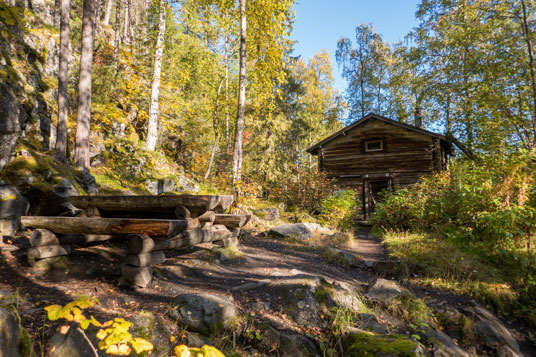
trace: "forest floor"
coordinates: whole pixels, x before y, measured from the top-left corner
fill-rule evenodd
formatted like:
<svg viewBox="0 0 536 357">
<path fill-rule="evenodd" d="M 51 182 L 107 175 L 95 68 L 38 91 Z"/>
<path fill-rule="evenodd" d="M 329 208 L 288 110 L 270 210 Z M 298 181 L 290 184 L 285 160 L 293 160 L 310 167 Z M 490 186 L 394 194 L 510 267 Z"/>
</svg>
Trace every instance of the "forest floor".
<svg viewBox="0 0 536 357">
<path fill-rule="evenodd" d="M 366 264 L 362 267 L 344 268 L 333 264 L 322 257 L 318 250 L 301 243 L 275 239 L 261 235 L 245 235 L 240 241 L 241 255 L 225 259 L 210 243 L 176 251 L 166 251 L 166 262 L 154 267 L 154 279 L 147 288 L 136 290 L 119 286 L 120 268 L 126 244 L 121 241 L 113 241 L 97 246 L 76 248 L 70 256 L 62 258 L 50 266 L 29 266 L 26 260 L 26 251 L 29 246 L 28 239 L 24 236 L 13 239 L 12 243 L 21 249 L 14 251 L 4 251 L 0 263 L 0 294 L 17 295 L 17 308 L 22 324 L 30 333 L 36 351 L 45 350 L 45 344 L 62 323 L 48 321 L 43 307 L 54 304 L 64 305 L 80 296 L 96 297 L 101 304 L 89 312 L 102 322 L 116 315 L 127 318 L 142 311 L 150 312 L 157 316 L 165 317 L 175 308 L 174 298 L 181 293 L 211 293 L 231 298 L 242 315 L 248 315 L 249 321 L 266 322 L 277 328 L 308 334 L 323 333 L 297 324 L 288 316 L 278 297 L 267 286 L 271 281 L 288 277 L 305 276 L 321 277 L 328 281 L 350 283 L 364 293 L 369 283 L 378 277 L 367 262 L 386 261 L 387 254 L 380 240 L 365 229 L 357 232 L 357 245 L 349 251 L 360 255 Z M 438 302 L 446 300 L 455 304 L 464 303 L 467 299 L 426 288 L 408 287 L 417 295 Z M 520 342 L 523 351 L 528 355 L 536 352 L 525 340 L 522 325 L 508 324 L 513 334 Z M 170 320 L 170 325 L 178 339 L 184 338 L 184 331 Z M 241 341 L 240 350 L 248 350 L 247 341 Z"/>
</svg>

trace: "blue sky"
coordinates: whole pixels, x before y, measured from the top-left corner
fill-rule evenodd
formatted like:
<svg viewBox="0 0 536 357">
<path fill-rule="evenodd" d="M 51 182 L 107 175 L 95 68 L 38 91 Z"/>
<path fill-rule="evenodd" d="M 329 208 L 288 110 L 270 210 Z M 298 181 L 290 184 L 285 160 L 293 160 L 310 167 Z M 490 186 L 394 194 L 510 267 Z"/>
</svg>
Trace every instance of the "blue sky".
<svg viewBox="0 0 536 357">
<path fill-rule="evenodd" d="M 326 50 L 330 53 L 334 70 L 335 86 L 342 93 L 346 87 L 346 82 L 341 76 L 335 60 L 335 53 L 338 40 L 342 37 L 355 38 L 355 27 L 363 23 L 372 23 L 378 33 L 380 33 L 385 41 L 393 43 L 403 38 L 417 23 L 415 19 L 415 13 L 420 0 L 298 0 L 294 8 L 296 16 L 291 39 L 296 41 L 294 55 L 301 55 L 305 62 L 316 53 Z"/>
</svg>

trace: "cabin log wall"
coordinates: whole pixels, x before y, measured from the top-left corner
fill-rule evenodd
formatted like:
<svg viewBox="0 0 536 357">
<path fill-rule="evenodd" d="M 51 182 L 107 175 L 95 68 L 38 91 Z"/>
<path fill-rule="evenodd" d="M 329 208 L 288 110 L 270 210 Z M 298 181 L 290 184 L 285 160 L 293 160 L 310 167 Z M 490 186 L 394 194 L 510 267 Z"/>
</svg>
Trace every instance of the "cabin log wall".
<svg viewBox="0 0 536 357">
<path fill-rule="evenodd" d="M 380 120 L 371 119 L 347 131 L 345 135 L 341 135 L 320 147 L 317 152 L 319 159 L 319 169 L 327 173 L 330 178 L 334 178 L 341 187 L 355 188 L 363 205 L 363 209 L 368 210 L 369 199 L 363 192 L 368 189 L 369 182 L 385 180 L 395 189 L 409 187 L 417 182 L 422 177 L 447 168 L 448 162 L 448 154 L 444 146 L 439 139 L 431 136 L 390 124 Z M 364 141 L 383 139 L 383 150 L 376 152 L 366 152 Z"/>
</svg>

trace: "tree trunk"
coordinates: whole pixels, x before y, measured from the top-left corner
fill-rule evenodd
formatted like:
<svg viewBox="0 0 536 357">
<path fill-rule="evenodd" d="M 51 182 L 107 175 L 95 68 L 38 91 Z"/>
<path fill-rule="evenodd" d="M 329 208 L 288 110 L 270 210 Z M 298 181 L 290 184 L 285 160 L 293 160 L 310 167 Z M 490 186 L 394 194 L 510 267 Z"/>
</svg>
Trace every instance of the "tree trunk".
<svg viewBox="0 0 536 357">
<path fill-rule="evenodd" d="M 94 30 L 95 34 L 99 33 L 100 31 L 100 19 L 102 11 L 102 0 L 97 0 L 95 6 L 95 13 L 94 26 Z"/>
<path fill-rule="evenodd" d="M 67 132 L 68 110 L 68 70 L 69 48 L 69 30 L 70 0 L 61 0 L 60 41 L 59 69 L 58 72 L 58 115 L 57 134 L 55 146 L 54 159 L 63 162 L 67 162 Z"/>
<path fill-rule="evenodd" d="M 106 5 L 105 13 L 103 23 L 104 26 L 108 26 L 109 24 L 110 19 L 111 15 L 113 1 L 111 0 L 107 0 Z"/>
<path fill-rule="evenodd" d="M 54 27 L 60 27 L 60 21 L 61 4 L 61 0 L 55 0 L 54 3 L 55 4 L 54 9 L 54 16 L 53 23 Z"/>
<path fill-rule="evenodd" d="M 226 136 L 226 157 L 228 158 L 230 151 L 230 140 L 229 119 L 229 106 L 228 99 L 229 77 L 229 56 L 228 52 L 229 38 L 227 31 L 225 33 L 224 62 L 225 62 L 225 114 Z"/>
<path fill-rule="evenodd" d="M 90 166 L 89 143 L 91 108 L 92 76 L 93 46 L 93 34 L 95 10 L 94 7 L 94 1 L 90 0 L 84 0 L 83 5 L 82 36 L 82 45 L 80 61 L 80 74 L 79 83 L 78 104 L 77 123 L 75 149 L 75 164 L 80 167 L 88 170 Z"/>
<path fill-rule="evenodd" d="M 211 155 L 209 163 L 205 177 L 204 175 L 205 181 L 209 177 L 213 163 L 219 139 L 218 120 L 219 98 L 222 85 L 224 80 L 223 77 L 219 84 L 217 91 L 214 111 L 213 114 L 213 128 L 215 136 L 213 146 L 211 151 Z"/>
<path fill-rule="evenodd" d="M 124 11 L 124 31 L 123 35 L 125 43 L 128 45 L 131 41 L 130 37 L 131 33 L 129 30 L 130 30 L 130 26 L 131 18 L 130 20 L 131 10 L 131 1 L 129 0 L 125 0 Z"/>
<path fill-rule="evenodd" d="M 525 41 L 527 45 L 527 49 L 529 60 L 529 67 L 531 78 L 532 100 L 532 117 L 533 135 L 533 139 L 536 146 L 536 66 L 534 58 L 534 53 L 532 39 L 528 22 L 529 22 L 527 12 L 525 0 L 521 0 L 522 10 L 523 14 L 522 19 L 522 25 L 524 37 Z"/>
<path fill-rule="evenodd" d="M 239 92 L 237 108 L 237 113 L 235 135 L 233 157 L 233 186 L 237 195 L 240 195 L 240 190 L 238 184 L 241 179 L 242 161 L 242 139 L 244 126 L 245 116 L 246 88 L 246 61 L 247 57 L 246 46 L 247 33 L 246 4 L 246 0 L 240 0 L 240 13 L 241 21 L 240 44 L 239 86 Z"/>
<path fill-rule="evenodd" d="M 158 116 L 159 112 L 159 97 L 160 87 L 161 67 L 163 54 L 165 26 L 165 0 L 160 0 L 159 19 L 158 28 L 159 28 L 155 50 L 155 54 L 153 76 L 151 98 L 149 110 L 148 128 L 147 132 L 146 145 L 147 150 L 154 151 L 156 147 L 157 141 Z"/>
<path fill-rule="evenodd" d="M 115 71 L 116 75 L 119 69 L 118 58 L 120 43 L 121 13 L 121 0 L 116 0 L 115 26 L 114 47 L 113 59 Z"/>
</svg>

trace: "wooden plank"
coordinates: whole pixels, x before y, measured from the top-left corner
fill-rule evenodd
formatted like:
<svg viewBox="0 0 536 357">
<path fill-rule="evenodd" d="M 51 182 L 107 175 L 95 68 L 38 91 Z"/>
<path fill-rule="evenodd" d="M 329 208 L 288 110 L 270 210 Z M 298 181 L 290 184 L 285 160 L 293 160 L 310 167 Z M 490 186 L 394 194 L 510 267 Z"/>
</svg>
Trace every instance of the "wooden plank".
<svg viewBox="0 0 536 357">
<path fill-rule="evenodd" d="M 145 234 L 154 238 L 160 238 L 173 237 L 183 231 L 200 227 L 198 219 L 174 220 L 140 219 L 104 218 L 66 217 L 22 216 L 21 221 L 22 225 L 29 228 L 43 228 L 59 234 L 88 234 L 105 235 L 128 234 Z"/>
<path fill-rule="evenodd" d="M 227 227 L 236 228 L 240 228 L 246 225 L 249 220 L 251 219 L 251 215 L 226 214 L 216 214 L 214 224 L 219 224 L 223 225 Z"/>
<path fill-rule="evenodd" d="M 234 199 L 233 195 L 175 195 L 153 196 L 146 195 L 144 196 L 72 196 L 68 197 L 69 201 L 76 207 L 82 209 L 89 207 L 94 207 L 100 210 L 109 211 L 166 211 L 174 211 L 176 207 L 181 206 L 187 207 L 190 209 L 206 211 L 211 211 L 216 209 L 225 210 L 230 207 Z"/>
</svg>

